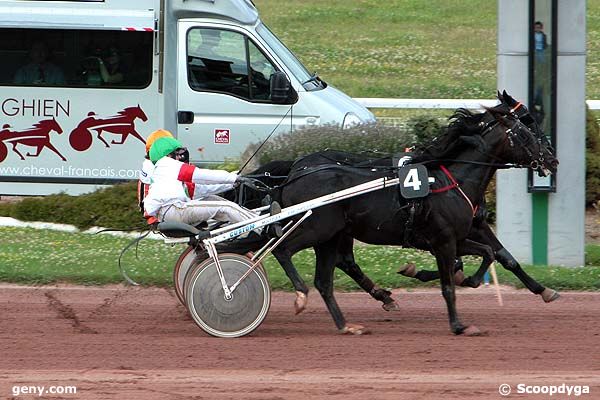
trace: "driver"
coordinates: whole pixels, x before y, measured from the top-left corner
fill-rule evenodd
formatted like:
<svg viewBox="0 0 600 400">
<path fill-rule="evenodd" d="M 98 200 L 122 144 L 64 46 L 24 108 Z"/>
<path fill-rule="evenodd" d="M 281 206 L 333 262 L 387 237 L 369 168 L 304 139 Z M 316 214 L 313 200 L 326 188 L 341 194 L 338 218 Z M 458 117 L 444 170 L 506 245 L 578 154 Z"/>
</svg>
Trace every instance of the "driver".
<svg viewBox="0 0 600 400">
<path fill-rule="evenodd" d="M 220 170 L 201 169 L 189 164 L 189 153 L 177 139 L 168 136 L 157 139 L 150 148 L 149 157 L 154 166 L 150 188 L 144 200 L 144 207 L 147 214 L 156 218 L 160 221 L 175 222 L 182 222 L 193 226 L 210 219 L 235 223 L 256 217 L 259 215 L 215 194 L 231 189 L 248 179 L 239 175 Z M 195 183 L 194 194 L 190 194 L 186 183 Z"/>
</svg>

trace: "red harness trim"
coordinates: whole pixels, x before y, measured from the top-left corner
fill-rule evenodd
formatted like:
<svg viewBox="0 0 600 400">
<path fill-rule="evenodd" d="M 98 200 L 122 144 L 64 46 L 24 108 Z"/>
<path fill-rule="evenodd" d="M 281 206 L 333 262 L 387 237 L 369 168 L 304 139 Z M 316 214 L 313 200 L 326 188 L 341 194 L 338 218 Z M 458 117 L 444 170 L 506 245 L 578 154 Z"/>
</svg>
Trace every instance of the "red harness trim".
<svg viewBox="0 0 600 400">
<path fill-rule="evenodd" d="M 432 194 L 433 193 L 440 193 L 448 191 L 458 187 L 459 186 L 457 182 L 446 167 L 442 165 L 440 165 L 440 169 L 444 172 L 451 182 L 451 184 L 437 189 L 431 189 Z"/>
<path fill-rule="evenodd" d="M 451 184 L 437 189 L 431 189 L 431 193 L 441 193 L 449 191 L 453 189 L 457 189 L 469 205 L 472 211 L 474 217 L 478 209 L 478 205 L 474 206 L 471 201 L 462 190 L 457 182 L 450 172 L 444 165 L 440 165 L 440 168 L 448 178 L 451 182 Z"/>
</svg>

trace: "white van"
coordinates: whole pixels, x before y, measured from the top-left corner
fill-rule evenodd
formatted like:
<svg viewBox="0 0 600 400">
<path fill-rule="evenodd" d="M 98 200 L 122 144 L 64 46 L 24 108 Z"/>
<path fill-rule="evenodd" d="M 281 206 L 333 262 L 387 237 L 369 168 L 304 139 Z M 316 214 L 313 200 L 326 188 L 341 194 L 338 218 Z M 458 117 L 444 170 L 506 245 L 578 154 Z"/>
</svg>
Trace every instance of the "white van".
<svg viewBox="0 0 600 400">
<path fill-rule="evenodd" d="M 58 192 L 79 193 L 120 181 L 136 179 L 143 156 L 145 138 L 154 130 L 164 128 L 173 132 L 189 149 L 192 162 L 200 164 L 220 163 L 227 158 L 237 158 L 249 143 L 262 141 L 271 133 L 288 132 L 299 126 L 337 123 L 342 127 L 375 120 L 372 113 L 307 70 L 301 63 L 260 20 L 256 8 L 250 0 L 88 0 L 74 1 L 0 0 L 0 194 L 46 194 Z"/>
</svg>

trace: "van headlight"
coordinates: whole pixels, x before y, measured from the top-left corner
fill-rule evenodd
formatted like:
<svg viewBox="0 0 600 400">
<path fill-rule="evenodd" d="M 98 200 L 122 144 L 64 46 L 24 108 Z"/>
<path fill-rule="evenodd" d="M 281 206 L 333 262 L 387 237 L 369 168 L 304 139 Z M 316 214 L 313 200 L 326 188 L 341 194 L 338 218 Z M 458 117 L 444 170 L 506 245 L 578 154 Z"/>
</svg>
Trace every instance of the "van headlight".
<svg viewBox="0 0 600 400">
<path fill-rule="evenodd" d="M 362 123 L 364 122 L 355 114 L 351 112 L 347 112 L 345 116 L 343 121 L 342 128 L 344 130 Z"/>
</svg>

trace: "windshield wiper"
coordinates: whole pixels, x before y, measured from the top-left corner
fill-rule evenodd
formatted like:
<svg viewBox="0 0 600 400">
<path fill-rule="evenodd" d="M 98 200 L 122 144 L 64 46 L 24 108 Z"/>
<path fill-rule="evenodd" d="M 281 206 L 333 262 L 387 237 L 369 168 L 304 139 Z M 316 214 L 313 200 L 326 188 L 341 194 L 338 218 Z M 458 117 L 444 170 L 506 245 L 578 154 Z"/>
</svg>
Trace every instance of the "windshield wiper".
<svg viewBox="0 0 600 400">
<path fill-rule="evenodd" d="M 319 83 L 320 81 L 320 79 L 317 73 L 315 73 L 317 72 L 313 73 L 309 79 L 302 83 L 302 85 L 304 85 L 308 83 L 313 83 L 311 82 Z"/>
<path fill-rule="evenodd" d="M 309 79 L 302 83 L 302 86 L 307 90 L 311 90 L 322 89 L 326 87 L 326 83 L 320 78 L 316 72 L 314 73 L 313 73 Z"/>
</svg>

